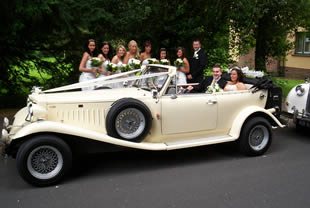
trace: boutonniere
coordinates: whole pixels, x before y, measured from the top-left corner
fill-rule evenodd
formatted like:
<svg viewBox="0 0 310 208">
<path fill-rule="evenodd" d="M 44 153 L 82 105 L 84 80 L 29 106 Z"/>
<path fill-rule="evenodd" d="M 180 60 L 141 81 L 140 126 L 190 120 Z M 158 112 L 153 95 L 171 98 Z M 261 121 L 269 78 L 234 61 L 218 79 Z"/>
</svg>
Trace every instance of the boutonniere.
<svg viewBox="0 0 310 208">
<path fill-rule="evenodd" d="M 196 59 L 200 58 L 198 57 L 198 53 L 194 53 L 193 57 Z"/>
</svg>

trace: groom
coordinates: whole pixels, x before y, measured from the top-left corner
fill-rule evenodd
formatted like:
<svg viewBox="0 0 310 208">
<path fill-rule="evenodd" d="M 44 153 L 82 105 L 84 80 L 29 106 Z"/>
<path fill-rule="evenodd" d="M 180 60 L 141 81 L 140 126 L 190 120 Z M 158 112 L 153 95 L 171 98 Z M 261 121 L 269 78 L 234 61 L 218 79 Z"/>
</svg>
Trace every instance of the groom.
<svg viewBox="0 0 310 208">
<path fill-rule="evenodd" d="M 205 53 L 201 50 L 201 44 L 199 40 L 197 39 L 193 41 L 193 46 L 194 52 L 193 56 L 189 59 L 190 68 L 190 72 L 187 75 L 187 82 L 190 83 L 200 83 L 203 79 L 203 75 L 204 69 L 206 65 L 206 57 Z"/>
</svg>

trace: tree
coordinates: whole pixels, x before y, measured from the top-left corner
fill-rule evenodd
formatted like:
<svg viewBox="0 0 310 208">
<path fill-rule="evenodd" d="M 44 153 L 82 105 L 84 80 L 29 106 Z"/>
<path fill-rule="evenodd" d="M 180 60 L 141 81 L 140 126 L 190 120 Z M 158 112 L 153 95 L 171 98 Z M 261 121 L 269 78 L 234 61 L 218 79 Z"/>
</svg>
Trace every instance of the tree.
<svg viewBox="0 0 310 208">
<path fill-rule="evenodd" d="M 288 33 L 292 32 L 300 26 L 309 27 L 310 11 L 310 0 L 239 0 L 233 2 L 231 16 L 231 25 L 234 37 L 234 41 L 238 40 L 237 42 L 239 45 L 241 54 L 251 47 L 255 47 L 255 65 L 256 69 L 266 71 L 266 62 L 269 57 L 280 59 L 280 58 L 285 56 L 288 51 L 292 46 L 292 44 L 286 40 Z"/>
</svg>

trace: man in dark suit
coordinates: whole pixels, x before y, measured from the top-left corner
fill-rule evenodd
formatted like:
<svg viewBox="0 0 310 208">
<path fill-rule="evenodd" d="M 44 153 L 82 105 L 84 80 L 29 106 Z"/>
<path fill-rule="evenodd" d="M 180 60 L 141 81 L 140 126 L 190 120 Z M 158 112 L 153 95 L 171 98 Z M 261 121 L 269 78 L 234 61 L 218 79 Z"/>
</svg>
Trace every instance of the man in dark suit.
<svg viewBox="0 0 310 208">
<path fill-rule="evenodd" d="M 205 53 L 201 50 L 201 45 L 199 40 L 194 40 L 193 43 L 194 54 L 193 55 L 189 60 L 190 67 L 190 71 L 187 75 L 187 82 L 190 83 L 200 83 L 203 79 L 203 75 L 204 69 L 206 65 L 206 57 Z"/>
<path fill-rule="evenodd" d="M 199 83 L 199 85 L 194 87 L 190 86 L 187 88 L 189 91 L 196 92 L 205 92 L 210 85 L 214 82 L 218 84 L 220 88 L 224 89 L 227 83 L 228 82 L 221 77 L 222 73 L 222 69 L 221 69 L 220 65 L 214 65 L 212 69 L 212 72 L 213 76 L 207 76 L 203 81 Z"/>
</svg>

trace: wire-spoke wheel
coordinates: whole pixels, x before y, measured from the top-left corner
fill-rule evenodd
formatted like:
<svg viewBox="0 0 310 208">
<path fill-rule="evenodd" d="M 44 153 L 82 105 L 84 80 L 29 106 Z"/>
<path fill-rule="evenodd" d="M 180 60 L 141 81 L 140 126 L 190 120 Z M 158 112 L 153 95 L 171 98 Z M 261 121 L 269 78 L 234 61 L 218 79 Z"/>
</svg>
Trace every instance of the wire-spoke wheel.
<svg viewBox="0 0 310 208">
<path fill-rule="evenodd" d="M 112 104 L 112 106 L 107 115 L 106 122 L 106 128 L 109 136 L 126 140 L 134 142 L 140 142 L 146 137 L 150 130 L 152 125 L 152 116 L 150 111 L 146 105 L 140 101 L 132 98 L 124 98 L 119 100 Z"/>
<path fill-rule="evenodd" d="M 23 179 L 32 184 L 38 186 L 45 186 L 50 185 L 57 182 L 62 179 L 65 174 L 70 170 L 72 163 L 72 155 L 70 147 L 61 139 L 55 136 L 51 135 L 42 135 L 31 138 L 22 144 L 18 151 L 16 161 L 17 159 L 17 167 L 20 174 Z"/>
</svg>

